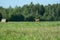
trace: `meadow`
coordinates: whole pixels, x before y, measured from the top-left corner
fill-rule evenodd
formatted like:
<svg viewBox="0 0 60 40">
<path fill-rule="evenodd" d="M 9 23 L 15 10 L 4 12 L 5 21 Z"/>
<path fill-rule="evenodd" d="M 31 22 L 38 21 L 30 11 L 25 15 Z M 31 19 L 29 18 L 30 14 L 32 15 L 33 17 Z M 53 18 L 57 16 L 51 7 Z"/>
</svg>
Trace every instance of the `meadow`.
<svg viewBox="0 0 60 40">
<path fill-rule="evenodd" d="M 0 21 L 0 40 L 60 40 L 60 21 L 54 21 L 52 22 L 11 22 L 1 23 Z"/>
</svg>

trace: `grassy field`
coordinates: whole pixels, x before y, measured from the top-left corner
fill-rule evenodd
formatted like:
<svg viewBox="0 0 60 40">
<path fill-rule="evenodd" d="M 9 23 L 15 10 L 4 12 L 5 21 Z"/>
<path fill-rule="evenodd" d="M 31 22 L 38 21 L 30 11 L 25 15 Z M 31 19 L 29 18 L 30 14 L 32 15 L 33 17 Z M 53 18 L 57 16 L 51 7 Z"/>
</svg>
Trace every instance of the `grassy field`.
<svg viewBox="0 0 60 40">
<path fill-rule="evenodd" d="M 0 40 L 60 40 L 60 22 L 58 21 L 56 22 L 10 22 L 4 23 L 0 23 Z"/>
</svg>

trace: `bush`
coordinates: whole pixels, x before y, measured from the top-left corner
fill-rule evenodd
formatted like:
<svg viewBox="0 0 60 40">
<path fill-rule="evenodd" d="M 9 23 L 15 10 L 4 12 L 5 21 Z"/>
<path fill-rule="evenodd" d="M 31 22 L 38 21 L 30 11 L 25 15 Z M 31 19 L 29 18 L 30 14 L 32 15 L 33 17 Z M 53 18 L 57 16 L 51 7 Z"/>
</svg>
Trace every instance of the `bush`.
<svg viewBox="0 0 60 40">
<path fill-rule="evenodd" d="M 22 15 L 12 15 L 10 19 L 10 21 L 24 21 L 24 16 Z"/>
</svg>

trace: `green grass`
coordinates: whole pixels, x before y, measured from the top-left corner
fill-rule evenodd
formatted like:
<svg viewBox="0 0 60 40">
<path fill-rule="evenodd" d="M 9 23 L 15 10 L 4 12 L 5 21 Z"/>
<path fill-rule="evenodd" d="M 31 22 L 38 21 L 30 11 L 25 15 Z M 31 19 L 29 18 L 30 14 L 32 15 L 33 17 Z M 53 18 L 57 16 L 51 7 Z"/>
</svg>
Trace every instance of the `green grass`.
<svg viewBox="0 0 60 40">
<path fill-rule="evenodd" d="M 0 40 L 60 40 L 60 22 L 58 21 L 56 22 L 10 22 L 4 23 L 0 23 Z"/>
</svg>

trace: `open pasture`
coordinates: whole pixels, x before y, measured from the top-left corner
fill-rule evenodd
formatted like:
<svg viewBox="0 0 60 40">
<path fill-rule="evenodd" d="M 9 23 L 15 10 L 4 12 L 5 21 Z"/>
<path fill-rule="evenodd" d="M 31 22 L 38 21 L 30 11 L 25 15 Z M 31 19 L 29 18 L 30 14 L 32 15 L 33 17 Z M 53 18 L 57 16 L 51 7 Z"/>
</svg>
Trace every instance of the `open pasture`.
<svg viewBox="0 0 60 40">
<path fill-rule="evenodd" d="M 0 40 L 60 40 L 60 22 L 58 21 L 56 22 L 10 22 L 4 23 L 0 23 Z"/>
</svg>

